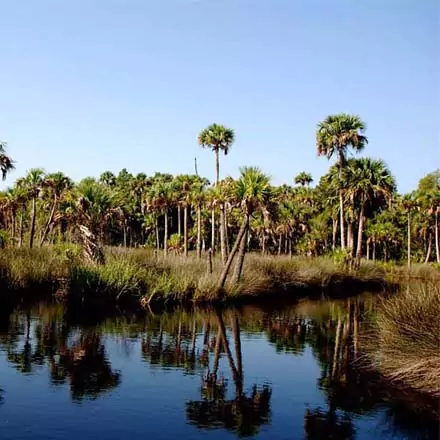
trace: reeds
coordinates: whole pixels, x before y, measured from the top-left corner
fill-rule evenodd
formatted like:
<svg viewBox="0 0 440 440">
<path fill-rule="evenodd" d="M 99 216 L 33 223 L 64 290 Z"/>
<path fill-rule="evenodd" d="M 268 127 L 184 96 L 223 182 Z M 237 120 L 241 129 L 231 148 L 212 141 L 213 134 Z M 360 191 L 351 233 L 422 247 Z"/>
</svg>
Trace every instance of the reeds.
<svg viewBox="0 0 440 440">
<path fill-rule="evenodd" d="M 398 293 L 383 300 L 378 309 L 373 319 L 373 332 L 367 336 L 365 345 L 370 366 L 382 373 L 385 377 L 398 384 L 400 383 L 435 397 L 440 397 L 440 288 L 438 284 L 428 283 L 405 287 Z"/>
<path fill-rule="evenodd" d="M 218 292 L 217 283 L 222 267 L 220 257 L 214 258 L 211 273 L 207 255 L 199 260 L 194 253 L 188 256 L 170 255 L 166 258 L 150 250 L 138 249 L 106 248 L 106 261 L 105 265 L 93 265 L 82 262 L 80 248 L 53 247 L 30 250 L 12 249 L 0 251 L 0 283 L 11 289 L 30 287 L 51 284 L 58 287 L 60 279 L 70 292 L 85 297 L 123 298 L 127 296 L 164 301 L 189 301 L 210 302 L 227 299 L 234 299 L 283 292 L 294 297 L 307 296 L 308 291 L 314 290 L 320 294 L 324 291 L 330 296 L 338 289 L 345 296 L 361 290 L 384 287 L 387 273 L 384 268 L 367 262 L 357 271 L 351 271 L 347 268 L 337 264 L 331 258 L 290 258 L 286 256 L 262 256 L 258 254 L 250 254 L 246 256 L 242 281 L 237 285 L 229 283 L 222 292 Z"/>
</svg>

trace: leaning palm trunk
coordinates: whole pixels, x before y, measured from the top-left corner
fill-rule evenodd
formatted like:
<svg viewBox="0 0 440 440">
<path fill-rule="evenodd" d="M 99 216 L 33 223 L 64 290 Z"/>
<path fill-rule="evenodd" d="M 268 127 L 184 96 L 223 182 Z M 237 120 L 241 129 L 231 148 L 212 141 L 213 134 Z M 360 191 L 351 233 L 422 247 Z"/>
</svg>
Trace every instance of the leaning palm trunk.
<svg viewBox="0 0 440 440">
<path fill-rule="evenodd" d="M 238 250 L 238 248 L 246 232 L 249 220 L 249 216 L 245 214 L 245 217 L 240 228 L 237 239 L 236 240 L 227 261 L 223 269 L 217 286 L 219 290 L 223 289 L 232 264 L 232 262 Z"/>
<path fill-rule="evenodd" d="M 246 251 L 246 233 L 245 233 L 242 238 L 240 243 L 238 256 L 232 280 L 232 284 L 236 284 L 240 281 L 242 273 L 244 262 L 245 255 Z M 248 231 L 248 225 L 245 230 Z"/>
<path fill-rule="evenodd" d="M 47 237 L 54 219 L 55 212 L 57 204 L 57 197 L 54 197 L 54 201 L 51 209 L 49 217 L 42 235 L 40 241 L 39 246 L 41 247 L 44 243 Z"/>
<path fill-rule="evenodd" d="M 197 256 L 200 260 L 201 256 L 201 246 L 202 238 L 201 240 L 202 234 L 202 226 L 201 211 L 201 207 L 199 204 L 197 207 Z"/>
<path fill-rule="evenodd" d="M 33 249 L 33 245 L 35 233 L 36 211 L 37 210 L 36 203 L 37 201 L 35 196 L 32 199 L 32 211 L 31 224 L 29 242 L 29 247 Z"/>
<path fill-rule="evenodd" d="M 222 204 L 220 207 L 220 243 L 221 251 L 222 263 L 225 264 L 227 260 L 227 256 L 225 238 L 225 228 L 224 211 L 224 207 Z"/>
<path fill-rule="evenodd" d="M 105 261 L 104 254 L 102 248 L 97 239 L 97 235 L 92 232 L 89 228 L 84 225 L 80 225 L 79 228 L 81 234 L 81 238 L 83 243 L 83 250 L 86 260 L 93 264 L 102 265 Z"/>
</svg>

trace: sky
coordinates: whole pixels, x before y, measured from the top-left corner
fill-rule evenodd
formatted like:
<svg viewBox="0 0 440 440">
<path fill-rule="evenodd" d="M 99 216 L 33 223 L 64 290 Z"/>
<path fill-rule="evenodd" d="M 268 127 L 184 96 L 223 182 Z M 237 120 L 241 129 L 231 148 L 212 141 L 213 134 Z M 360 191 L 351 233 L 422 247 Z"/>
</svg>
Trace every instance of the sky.
<svg viewBox="0 0 440 440">
<path fill-rule="evenodd" d="M 75 180 L 88 176 L 98 176 L 105 170 L 116 172 L 124 168 L 133 173 L 145 172 L 193 173 L 196 156 L 199 173 L 213 180 L 215 171 L 213 154 L 197 145 L 197 132 L 215 121 L 235 129 L 236 141 L 227 157 L 221 157 L 221 176 L 238 176 L 241 165 L 257 166 L 271 176 L 274 184 L 291 183 L 299 171 L 311 172 L 316 182 L 328 169 L 328 159 L 317 157 L 315 139 L 317 123 L 328 115 L 343 112 L 358 114 L 366 123 L 369 143 L 363 155 L 384 159 L 396 178 L 400 192 L 411 191 L 423 175 L 440 167 L 440 2 L 435 0 L 33 0 L 0 0 L 0 140 L 8 142 L 8 153 L 16 162 L 16 169 L 0 187 L 5 188 L 31 168 L 42 167 L 48 172 L 63 171 Z"/>
</svg>

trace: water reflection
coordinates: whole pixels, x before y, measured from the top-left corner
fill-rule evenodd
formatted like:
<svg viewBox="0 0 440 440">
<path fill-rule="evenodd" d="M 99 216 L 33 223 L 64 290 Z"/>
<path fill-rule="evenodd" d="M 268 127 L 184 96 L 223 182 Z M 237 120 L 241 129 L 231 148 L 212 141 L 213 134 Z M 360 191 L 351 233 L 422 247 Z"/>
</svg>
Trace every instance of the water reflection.
<svg viewBox="0 0 440 440">
<path fill-rule="evenodd" d="M 273 383 L 245 380 L 245 370 L 250 378 L 253 365 L 243 361 L 243 345 L 249 343 L 249 337 L 264 337 L 266 341 L 261 356 L 272 356 L 270 362 L 276 362 L 275 352 L 284 356 L 302 357 L 310 350 L 320 371 L 315 386 L 323 394 L 322 404 L 302 408 L 304 439 L 355 439 L 360 428 L 356 425 L 360 417 L 368 416 L 374 420 L 376 432 L 371 438 L 377 438 L 377 432 L 397 438 L 437 438 L 438 428 L 430 406 L 425 401 L 417 400 L 409 408 L 408 397 L 389 390 L 379 378 L 352 367 L 361 352 L 360 339 L 364 319 L 374 308 L 373 297 L 365 296 L 342 301 L 302 302 L 293 306 L 269 309 L 253 308 L 220 311 L 212 310 L 180 310 L 164 313 L 128 313 L 118 310 L 112 316 L 84 321 L 60 304 L 40 304 L 25 311 L 10 311 L 0 322 L 0 348 L 11 367 L 26 375 L 32 375 L 47 369 L 49 385 L 56 387 L 69 386 L 72 401 L 80 403 L 86 400 L 98 398 L 121 386 L 123 372 L 113 368 L 107 344 L 108 338 L 116 339 L 123 354 L 132 362 L 136 362 L 135 356 L 139 355 L 144 369 L 159 369 L 200 378 L 194 396 L 181 403 L 188 424 L 199 430 L 228 430 L 240 437 L 255 436 L 273 423 L 273 384 L 283 386 L 282 378 L 270 378 Z M 179 389 L 171 391 L 178 395 Z"/>
</svg>

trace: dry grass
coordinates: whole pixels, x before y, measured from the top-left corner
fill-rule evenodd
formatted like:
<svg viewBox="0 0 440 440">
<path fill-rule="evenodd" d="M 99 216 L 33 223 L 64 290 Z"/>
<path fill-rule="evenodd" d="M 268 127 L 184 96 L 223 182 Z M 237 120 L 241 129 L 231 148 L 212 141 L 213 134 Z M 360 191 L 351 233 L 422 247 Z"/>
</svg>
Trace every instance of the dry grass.
<svg viewBox="0 0 440 440">
<path fill-rule="evenodd" d="M 373 332 L 367 337 L 366 346 L 369 362 L 372 367 L 394 382 L 404 384 L 419 391 L 429 394 L 435 397 L 440 397 L 440 290 L 439 284 L 425 284 L 406 288 L 395 295 L 383 300 L 375 317 Z"/>
<path fill-rule="evenodd" d="M 336 263 L 330 258 L 290 258 L 286 256 L 262 256 L 258 254 L 250 254 L 246 256 L 243 276 L 239 285 L 227 284 L 225 290 L 220 295 L 216 287 L 222 267 L 219 255 L 213 260 L 213 274 L 208 273 L 206 254 L 199 260 L 193 252 L 187 258 L 179 255 L 169 255 L 164 259 L 162 252 L 156 253 L 150 250 L 136 249 L 110 248 L 106 249 L 106 264 L 99 267 L 86 264 L 81 261 L 79 248 L 73 248 L 73 259 L 67 258 L 66 247 L 53 247 L 41 249 L 27 250 L 12 249 L 0 251 L 0 280 L 10 288 L 32 287 L 33 285 L 54 283 L 62 277 L 70 281 L 71 291 L 80 294 L 82 298 L 88 295 L 95 297 L 113 297 L 134 296 L 138 298 L 154 296 L 154 300 L 169 301 L 177 301 L 190 300 L 210 302 L 227 298 L 255 296 L 282 291 L 293 295 L 302 296 L 307 293 L 298 289 L 314 289 L 318 292 L 327 289 L 339 288 L 343 294 L 353 293 L 357 285 L 360 290 L 368 286 L 364 283 L 373 283 L 379 287 L 385 284 L 386 273 L 383 267 L 366 262 L 355 272 Z"/>
</svg>

